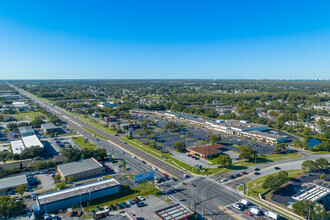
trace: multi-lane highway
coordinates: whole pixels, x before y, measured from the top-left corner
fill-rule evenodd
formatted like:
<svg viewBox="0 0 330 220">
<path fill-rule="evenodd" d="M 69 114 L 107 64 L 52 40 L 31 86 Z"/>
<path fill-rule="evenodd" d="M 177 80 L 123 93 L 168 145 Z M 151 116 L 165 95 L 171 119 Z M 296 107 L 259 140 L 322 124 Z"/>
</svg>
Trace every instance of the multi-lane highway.
<svg viewBox="0 0 330 220">
<path fill-rule="evenodd" d="M 128 166 L 140 173 L 152 170 L 152 167 L 158 167 L 158 169 L 178 178 L 179 181 L 175 182 L 171 181 L 160 185 L 164 191 L 168 189 L 171 198 L 189 207 L 195 209 L 209 219 L 228 219 L 228 216 L 218 207 L 228 207 L 242 198 L 235 189 L 238 184 L 242 183 L 242 179 L 234 180 L 232 184 L 223 184 L 219 181 L 220 176 L 216 177 L 205 177 L 193 176 L 189 179 L 183 178 L 184 172 L 178 168 L 171 165 L 139 149 L 124 142 L 118 137 L 112 135 L 83 121 L 78 119 L 73 115 L 66 112 L 62 109 L 52 105 L 25 91 L 15 86 L 8 84 L 9 85 L 33 101 L 59 117 L 61 120 L 65 121 L 68 125 L 88 138 L 96 144 L 110 152 L 117 158 L 125 160 Z M 266 170 L 267 175 L 275 172 L 274 169 L 269 167 L 275 164 L 283 169 L 288 166 L 288 161 L 283 161 L 270 164 L 261 164 L 257 166 Z M 291 160 L 291 168 L 296 168 L 303 160 L 310 159 L 315 159 L 318 155 L 303 154 L 303 158 L 299 158 Z M 83 128 L 86 128 L 105 137 L 107 141 L 99 138 Z M 155 175 L 162 176 L 161 172 L 157 171 Z M 248 168 L 252 171 L 255 166 Z M 142 160 L 148 162 L 143 164 Z M 253 179 L 257 177 L 249 176 Z M 184 180 L 187 184 L 183 184 Z M 330 156 L 324 155 L 328 158 Z M 237 210 L 235 211 L 237 215 Z M 245 217 L 250 219 L 250 217 Z"/>
</svg>

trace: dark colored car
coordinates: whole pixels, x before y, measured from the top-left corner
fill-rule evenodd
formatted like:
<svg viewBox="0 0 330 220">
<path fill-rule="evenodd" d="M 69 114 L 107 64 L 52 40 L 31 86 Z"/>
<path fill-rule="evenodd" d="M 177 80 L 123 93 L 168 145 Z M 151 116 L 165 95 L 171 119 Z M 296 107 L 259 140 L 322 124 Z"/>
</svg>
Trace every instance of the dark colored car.
<svg viewBox="0 0 330 220">
<path fill-rule="evenodd" d="M 254 171 L 260 171 L 260 168 L 255 168 Z"/>
<path fill-rule="evenodd" d="M 144 203 L 143 202 L 139 202 L 138 204 L 137 202 L 137 207 L 143 207 L 144 205 Z"/>
<path fill-rule="evenodd" d="M 278 167 L 274 167 L 275 170 L 280 170 L 282 168 Z"/>
<path fill-rule="evenodd" d="M 119 209 L 124 208 L 118 203 L 116 204 L 114 205 Z"/>
<path fill-rule="evenodd" d="M 253 174 L 257 175 L 260 175 L 260 172 L 256 172 Z"/>
<path fill-rule="evenodd" d="M 127 208 L 125 207 L 129 207 L 127 206 L 129 205 L 124 202 L 119 203 L 124 207 Z"/>
<path fill-rule="evenodd" d="M 95 210 L 91 210 L 92 215 L 95 216 L 96 212 Z"/>
<path fill-rule="evenodd" d="M 243 174 L 241 175 L 245 175 L 249 174 L 245 171 L 241 173 Z"/>
<path fill-rule="evenodd" d="M 237 177 L 241 177 L 242 175 L 238 173 L 239 174 L 234 175 Z"/>
<path fill-rule="evenodd" d="M 235 177 L 236 176 L 232 175 L 228 178 L 233 179 L 235 179 Z"/>
<path fill-rule="evenodd" d="M 116 210 L 117 209 L 114 205 L 110 205 L 109 209 L 110 208 L 112 210 Z"/>
<path fill-rule="evenodd" d="M 99 206 L 96 207 L 98 211 L 102 211 L 103 209 Z"/>
</svg>

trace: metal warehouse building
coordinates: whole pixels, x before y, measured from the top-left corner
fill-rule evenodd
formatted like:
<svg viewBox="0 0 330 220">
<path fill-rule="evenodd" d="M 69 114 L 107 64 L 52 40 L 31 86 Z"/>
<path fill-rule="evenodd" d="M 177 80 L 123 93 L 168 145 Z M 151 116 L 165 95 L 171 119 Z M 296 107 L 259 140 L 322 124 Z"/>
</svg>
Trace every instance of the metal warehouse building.
<svg viewBox="0 0 330 220">
<path fill-rule="evenodd" d="M 14 191 L 17 186 L 22 185 L 28 185 L 27 179 L 25 175 L 21 175 L 17 176 L 0 179 L 0 195 L 3 194 L 5 194 L 10 191 Z"/>
<path fill-rule="evenodd" d="M 61 130 L 60 128 L 52 123 L 44 123 L 42 124 L 41 125 L 41 129 L 46 133 L 53 132 L 57 132 Z"/>
<path fill-rule="evenodd" d="M 36 204 L 33 205 L 33 211 L 39 214 L 55 211 L 61 209 L 72 207 L 74 205 L 85 202 L 89 201 L 89 202 L 95 199 L 120 192 L 120 184 L 114 179 L 105 180 L 90 184 L 72 188 L 40 196 L 37 196 L 36 200 Z"/>
<path fill-rule="evenodd" d="M 97 160 L 93 158 L 88 158 L 90 159 L 82 160 L 61 165 L 60 164 L 57 168 L 58 171 L 61 176 L 62 180 L 67 180 L 68 177 L 71 176 L 76 180 L 90 177 L 103 174 L 104 168 Z"/>
</svg>

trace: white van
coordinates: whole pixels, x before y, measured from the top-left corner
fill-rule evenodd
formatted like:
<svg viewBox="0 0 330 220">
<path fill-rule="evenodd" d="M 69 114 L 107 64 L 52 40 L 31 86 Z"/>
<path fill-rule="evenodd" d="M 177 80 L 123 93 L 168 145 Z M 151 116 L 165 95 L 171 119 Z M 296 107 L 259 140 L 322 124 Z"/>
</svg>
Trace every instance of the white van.
<svg viewBox="0 0 330 220">
<path fill-rule="evenodd" d="M 281 217 L 280 216 L 278 213 L 271 211 L 267 211 L 266 213 L 265 211 L 265 216 L 266 216 L 272 219 L 277 220 Z"/>
<path fill-rule="evenodd" d="M 239 202 L 242 203 L 242 204 L 247 206 L 251 204 L 250 203 L 248 200 L 244 199 L 240 199 Z"/>
<path fill-rule="evenodd" d="M 254 214 L 257 215 L 261 214 L 260 213 L 260 210 L 256 208 L 250 208 L 249 211 Z"/>
</svg>

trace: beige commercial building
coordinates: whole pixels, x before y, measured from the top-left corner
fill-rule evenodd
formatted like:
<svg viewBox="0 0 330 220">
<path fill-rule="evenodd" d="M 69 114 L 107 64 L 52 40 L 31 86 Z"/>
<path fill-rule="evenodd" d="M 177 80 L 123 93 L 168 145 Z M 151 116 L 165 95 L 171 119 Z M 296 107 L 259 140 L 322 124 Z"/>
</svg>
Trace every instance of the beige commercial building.
<svg viewBox="0 0 330 220">
<path fill-rule="evenodd" d="M 93 158 L 89 158 L 89 159 L 82 160 L 74 162 L 64 164 L 57 166 L 57 169 L 60 175 L 62 180 L 67 180 L 68 177 L 71 176 L 76 180 L 86 178 L 103 174 L 104 168 L 97 160 Z"/>
</svg>

